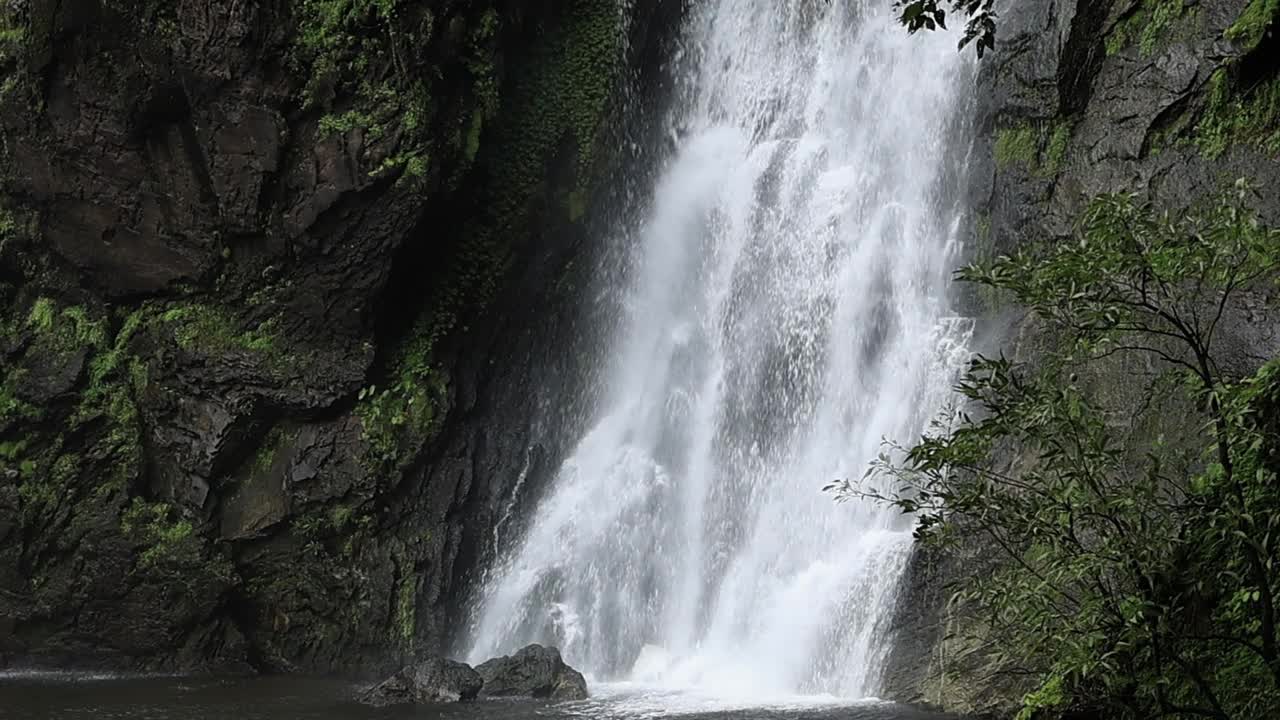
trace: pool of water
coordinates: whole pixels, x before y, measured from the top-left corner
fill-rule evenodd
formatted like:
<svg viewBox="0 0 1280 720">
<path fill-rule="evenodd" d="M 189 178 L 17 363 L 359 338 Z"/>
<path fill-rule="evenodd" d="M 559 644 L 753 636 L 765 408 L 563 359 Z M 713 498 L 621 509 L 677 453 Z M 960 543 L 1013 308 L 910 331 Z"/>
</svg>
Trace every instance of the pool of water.
<svg viewBox="0 0 1280 720">
<path fill-rule="evenodd" d="M 0 673 L 0 719 L 9 720 L 489 720 L 564 719 L 639 720 L 647 718 L 678 717 L 693 720 L 947 720 L 943 716 L 876 701 L 849 702 L 828 698 L 793 698 L 753 704 L 627 684 L 593 686 L 594 698 L 581 702 L 482 701 L 438 706 L 408 706 L 380 709 L 369 708 L 352 701 L 358 686 L 339 680 L 291 677 L 239 679 L 141 678 L 45 673 Z"/>
</svg>

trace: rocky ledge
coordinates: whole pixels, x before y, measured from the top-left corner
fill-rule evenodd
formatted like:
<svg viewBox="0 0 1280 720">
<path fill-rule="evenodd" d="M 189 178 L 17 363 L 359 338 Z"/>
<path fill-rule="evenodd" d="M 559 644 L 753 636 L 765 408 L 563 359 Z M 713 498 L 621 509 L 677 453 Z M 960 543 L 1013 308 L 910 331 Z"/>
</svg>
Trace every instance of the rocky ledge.
<svg viewBox="0 0 1280 720">
<path fill-rule="evenodd" d="M 402 704 L 456 702 L 475 699 L 480 692 L 483 682 L 479 674 L 467 664 L 440 658 L 432 658 L 404 668 L 386 680 L 364 691 L 358 698 L 362 703 L 379 707 Z"/>
<path fill-rule="evenodd" d="M 432 658 L 407 666 L 386 680 L 365 690 L 358 698 L 361 703 L 379 707 L 402 704 L 455 702 L 472 700 L 478 697 L 497 698 L 522 697 L 559 700 L 583 700 L 589 697 L 584 676 L 564 662 L 558 649 L 535 645 L 525 647 L 513 655 L 492 659 L 474 669 L 463 663 L 440 658 Z"/>
<path fill-rule="evenodd" d="M 476 670 L 483 679 L 482 697 L 503 697 L 524 696 L 562 700 L 582 700 L 588 697 L 586 682 L 582 674 L 565 663 L 557 649 L 534 645 L 527 646 L 513 655 L 492 659 L 478 666 Z"/>
</svg>

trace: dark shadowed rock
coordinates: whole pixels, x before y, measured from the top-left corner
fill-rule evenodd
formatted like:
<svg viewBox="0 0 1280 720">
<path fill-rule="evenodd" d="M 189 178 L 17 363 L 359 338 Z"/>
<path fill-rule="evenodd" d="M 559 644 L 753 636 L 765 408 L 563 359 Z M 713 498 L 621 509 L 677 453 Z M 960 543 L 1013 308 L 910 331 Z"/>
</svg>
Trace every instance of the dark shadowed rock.
<svg viewBox="0 0 1280 720">
<path fill-rule="evenodd" d="M 440 658 L 432 658 L 404 668 L 386 680 L 367 689 L 359 695 L 358 700 L 362 703 L 378 707 L 401 704 L 454 702 L 474 700 L 482 688 L 482 680 L 479 674 L 466 664 Z"/>
<path fill-rule="evenodd" d="M 564 700 L 581 700 L 589 697 L 585 680 L 581 673 L 566 664 L 557 649 L 534 644 L 524 648 L 513 655 L 489 660 L 476 668 L 484 683 L 481 694 L 486 697 L 502 697 L 523 696 Z"/>
<path fill-rule="evenodd" d="M 607 245 L 589 241 L 586 212 L 614 194 L 613 169 L 650 144 L 615 141 L 636 122 L 664 137 L 665 113 L 624 113 L 622 105 L 663 91 L 668 44 L 676 44 L 685 0 L 636 0 L 623 15 L 614 0 L 537 3 L 460 2 L 400 3 L 392 21 L 368 3 L 346 3 L 334 19 L 311 4 L 272 1 L 82 2 L 23 0 L 0 8 L 5 85 L 0 95 L 0 431 L 0 665 L 176 672 L 390 673 L 443 649 L 463 613 L 471 570 L 487 562 L 497 519 L 519 520 L 580 433 L 574 391 L 585 383 L 593 338 L 578 331 L 578 297 Z"/>
</svg>

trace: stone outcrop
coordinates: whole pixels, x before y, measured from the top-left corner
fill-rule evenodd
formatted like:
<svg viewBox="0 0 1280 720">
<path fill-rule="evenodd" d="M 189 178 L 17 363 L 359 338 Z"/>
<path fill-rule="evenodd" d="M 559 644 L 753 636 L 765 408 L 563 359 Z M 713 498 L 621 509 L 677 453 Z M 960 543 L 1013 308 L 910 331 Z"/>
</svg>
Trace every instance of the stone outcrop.
<svg viewBox="0 0 1280 720">
<path fill-rule="evenodd" d="M 482 697 L 527 697 L 560 700 L 582 700 L 588 698 L 588 689 L 583 675 L 565 663 L 557 649 L 534 644 L 526 647 L 509 656 L 492 659 L 478 666 L 476 670 L 483 680 Z"/>
<path fill-rule="evenodd" d="M 433 658 L 407 666 L 389 678 L 363 691 L 357 698 L 361 703 L 377 707 L 404 704 L 447 703 L 474 700 L 479 693 L 483 682 L 479 674 L 467 664 L 438 658 Z"/>
<path fill-rule="evenodd" d="M 575 343 L 569 302 L 588 276 L 595 251 L 585 232 L 621 158 L 624 104 L 658 97 L 657 46 L 684 9 L 678 0 L 640 0 L 621 15 L 614 0 L 527 3 L 279 0 L 143 2 L 25 0 L 0 5 L 0 342 L 0 664 L 179 670 L 385 672 L 445 647 L 473 567 L 489 552 L 502 509 L 535 493 L 559 455 L 559 432 L 574 432 L 527 388 L 545 386 L 569 398 L 585 354 Z"/>
<path fill-rule="evenodd" d="M 557 649 L 531 644 L 511 655 L 492 659 L 474 668 L 463 663 L 435 657 L 406 666 L 388 678 L 360 692 L 356 698 L 361 703 L 378 707 L 401 704 L 449 703 L 484 698 L 525 698 L 567 701 L 588 699 L 589 695 L 585 679 L 582 674 L 565 663 Z"/>
<path fill-rule="evenodd" d="M 1068 238 L 1089 200 L 1102 193 L 1132 192 L 1174 212 L 1206 200 L 1246 177 L 1259 191 L 1252 201 L 1266 222 L 1280 225 L 1280 119 L 1280 18 L 1262 16 L 1263 4 L 1242 0 L 1072 0 L 1012 4 L 1000 14 L 998 51 L 981 61 L 976 118 L 977 145 L 968 169 L 974 217 L 971 248 L 979 260 L 1031 244 Z M 947 556 L 918 552 L 905 578 L 894 628 L 896 642 L 886 674 L 886 696 L 902 701 L 934 705 L 965 714 L 1007 716 L 1030 688 L 1019 678 L 1001 674 L 992 645 L 983 638 L 981 625 L 954 596 L 957 580 L 984 571 L 994 556 L 977 545 Z M 1235 373 L 1250 372 L 1280 349 L 1276 332 L 1261 309 L 1273 300 L 1264 293 L 1244 293 L 1224 324 L 1220 350 Z M 1034 362 L 1042 337 L 1035 324 L 1016 319 L 1017 313 L 976 295 L 962 299 L 963 310 L 984 320 L 985 334 L 1009 354 Z M 1132 413 L 1144 388 L 1131 380 L 1136 369 L 1113 362 L 1084 380 L 1105 391 L 1104 402 Z M 1161 414 L 1169 424 L 1187 423 L 1195 415 L 1174 407 Z M 1161 429 L 1137 424 L 1133 432 L 1154 434 Z"/>
</svg>

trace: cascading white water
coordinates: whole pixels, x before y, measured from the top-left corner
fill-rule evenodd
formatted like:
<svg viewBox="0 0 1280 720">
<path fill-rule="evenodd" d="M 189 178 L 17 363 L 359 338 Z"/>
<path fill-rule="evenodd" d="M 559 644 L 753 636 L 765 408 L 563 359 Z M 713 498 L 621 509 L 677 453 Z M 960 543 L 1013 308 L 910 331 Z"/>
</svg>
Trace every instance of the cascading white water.
<svg viewBox="0 0 1280 720">
<path fill-rule="evenodd" d="M 946 130 L 968 85 L 966 62 L 949 35 L 911 37 L 894 21 L 888 0 L 707 0 L 689 19 L 687 93 L 670 119 L 677 150 L 655 189 L 648 223 L 634 232 L 624 322 L 605 358 L 602 410 L 561 470 L 522 538 L 492 572 L 474 622 L 472 662 L 536 641 L 559 645 L 569 660 L 597 678 L 623 678 L 741 698 L 823 693 L 852 698 L 875 694 L 886 648 L 884 628 L 910 546 L 910 532 L 891 510 L 871 505 L 837 505 L 819 489 L 832 479 L 860 475 L 887 437 L 909 441 L 937 406 L 963 356 L 963 323 L 948 316 L 948 278 L 954 259 L 957 216 L 943 182 Z"/>
</svg>

